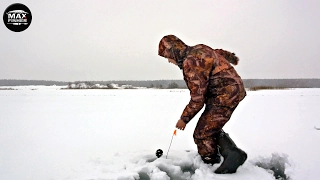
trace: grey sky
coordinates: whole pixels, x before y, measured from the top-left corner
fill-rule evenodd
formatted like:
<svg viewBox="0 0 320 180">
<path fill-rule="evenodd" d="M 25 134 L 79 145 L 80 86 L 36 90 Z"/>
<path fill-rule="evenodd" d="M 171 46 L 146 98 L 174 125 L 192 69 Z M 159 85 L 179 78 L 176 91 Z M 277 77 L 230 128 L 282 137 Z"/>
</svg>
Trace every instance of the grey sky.
<svg viewBox="0 0 320 180">
<path fill-rule="evenodd" d="M 158 44 L 163 35 L 172 34 L 177 36 L 189 45 L 206 44 L 214 48 L 222 48 L 236 53 L 240 59 L 240 63 L 236 68 L 241 77 L 246 78 L 320 78 L 320 33 L 320 1 L 316 0 L 208 0 L 161 0 L 157 1 L 145 0 L 107 0 L 103 1 L 71 0 L 57 0 L 51 1 L 35 0 L 23 1 L 18 1 L 28 6 L 32 13 L 33 18 L 30 27 L 21 33 L 11 32 L 0 22 L 0 79 L 27 79 L 71 81 L 80 80 L 145 80 L 168 79 L 182 79 L 182 74 L 180 70 L 165 59 L 157 55 Z M 2 14 L 8 6 L 16 1 L 0 0 L 0 10 Z"/>
</svg>

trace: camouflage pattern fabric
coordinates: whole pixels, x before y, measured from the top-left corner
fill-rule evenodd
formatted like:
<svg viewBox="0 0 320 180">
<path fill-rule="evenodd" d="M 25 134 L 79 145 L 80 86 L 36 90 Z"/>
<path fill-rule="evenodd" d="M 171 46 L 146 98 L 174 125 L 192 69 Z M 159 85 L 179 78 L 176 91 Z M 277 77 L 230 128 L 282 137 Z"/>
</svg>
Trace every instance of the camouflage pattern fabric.
<svg viewBox="0 0 320 180">
<path fill-rule="evenodd" d="M 196 127 L 193 135 L 195 144 L 196 144 L 198 149 L 198 153 L 202 156 L 209 156 L 213 154 L 217 146 L 217 139 L 220 133 L 223 126 L 227 123 L 231 116 L 231 115 L 236 107 L 236 106 L 232 108 L 228 107 L 216 106 L 206 106 L 206 107 L 199 120 Z"/>
<path fill-rule="evenodd" d="M 188 46 L 181 41 L 180 39 L 173 35 L 166 36 L 160 41 L 158 54 L 163 57 L 173 59 L 177 62 L 179 67 L 183 70 L 184 79 L 190 91 L 190 101 L 183 111 L 180 119 L 187 123 L 202 109 L 205 104 L 206 107 L 199 120 L 193 135 L 194 140 L 198 147 L 198 151 L 201 156 L 208 156 L 214 153 L 217 145 L 216 142 L 216 138 L 225 124 L 230 118 L 233 112 L 241 100 L 243 100 L 246 94 L 241 78 L 230 63 L 236 65 L 240 59 L 234 55 L 236 54 L 220 49 L 214 50 L 208 46 L 201 44 L 193 46 Z"/>
</svg>

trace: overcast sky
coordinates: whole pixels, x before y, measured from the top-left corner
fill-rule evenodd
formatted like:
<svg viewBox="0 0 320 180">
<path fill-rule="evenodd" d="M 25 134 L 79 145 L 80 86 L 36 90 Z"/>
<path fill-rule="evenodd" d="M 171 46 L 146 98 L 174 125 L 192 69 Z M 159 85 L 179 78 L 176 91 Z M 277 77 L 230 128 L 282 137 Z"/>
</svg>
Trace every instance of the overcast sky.
<svg viewBox="0 0 320 180">
<path fill-rule="evenodd" d="M 20 0 L 19 2 L 28 6 L 32 13 L 32 22 L 28 29 L 19 33 L 8 30 L 2 21 L 0 25 L 0 79 L 28 79 L 65 81 L 88 80 L 147 80 L 170 79 L 182 79 L 182 73 L 176 66 L 169 64 L 167 60 L 157 55 L 158 43 L 164 35 L 173 34 L 180 38 L 188 45 L 205 44 L 213 48 L 222 48 L 236 53 L 241 60 L 236 69 L 242 78 L 320 78 L 320 0 L 314 0 L 157 0 L 66 0 L 56 0 L 52 1 L 38 0 Z M 8 6 L 18 1 L 1 0 L 0 9 L 3 13 Z"/>
</svg>

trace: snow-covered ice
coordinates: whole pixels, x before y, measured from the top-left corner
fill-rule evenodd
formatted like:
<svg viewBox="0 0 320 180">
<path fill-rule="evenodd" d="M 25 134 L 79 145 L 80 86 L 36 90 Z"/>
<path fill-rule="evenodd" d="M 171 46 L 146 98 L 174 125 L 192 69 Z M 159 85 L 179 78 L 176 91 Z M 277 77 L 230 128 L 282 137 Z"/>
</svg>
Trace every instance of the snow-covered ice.
<svg viewBox="0 0 320 180">
<path fill-rule="evenodd" d="M 318 167 L 320 167 L 320 132 L 313 127 L 320 127 L 319 115 L 320 89 L 302 89 L 247 91 L 247 97 L 240 104 L 227 124 L 224 129 L 241 149 L 245 150 L 248 154 L 248 160 L 238 170 L 235 174 L 220 175 L 212 173 L 219 165 L 210 166 L 203 163 L 198 155 L 192 137 L 193 132 L 200 114 L 195 117 L 187 126 L 186 131 L 178 131 L 172 142 L 171 150 L 165 159 L 175 124 L 189 99 L 189 90 L 132 89 L 128 90 L 60 90 L 60 86 L 25 86 L 23 87 L 10 87 L 18 90 L 0 90 L 0 107 L 1 111 L 0 128 L 0 179 L 11 180 L 21 179 L 40 180 L 46 179 L 55 180 L 96 180 L 119 179 L 213 179 L 222 180 L 259 179 L 263 180 L 275 179 L 271 171 L 262 169 L 275 164 L 284 167 L 286 175 L 291 179 L 318 179 Z M 156 158 L 155 153 L 157 149 L 162 149 L 165 154 L 160 158 Z"/>
</svg>

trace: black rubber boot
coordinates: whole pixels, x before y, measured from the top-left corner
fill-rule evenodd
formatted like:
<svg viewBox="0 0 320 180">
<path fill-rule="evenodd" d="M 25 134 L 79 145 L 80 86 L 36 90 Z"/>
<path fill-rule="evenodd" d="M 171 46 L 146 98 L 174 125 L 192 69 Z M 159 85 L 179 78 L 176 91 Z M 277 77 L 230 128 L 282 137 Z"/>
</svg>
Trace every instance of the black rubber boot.
<svg viewBox="0 0 320 180">
<path fill-rule="evenodd" d="M 219 174 L 223 174 L 234 173 L 237 171 L 238 167 L 242 165 L 246 160 L 247 158 L 247 154 L 236 146 L 236 145 L 229 136 L 228 134 L 222 131 L 218 139 L 218 145 L 220 148 L 219 150 L 221 155 L 223 156 L 224 160 L 220 167 L 216 169 L 215 173 Z"/>
<path fill-rule="evenodd" d="M 213 165 L 214 164 L 219 163 L 221 162 L 221 158 L 219 152 L 218 153 L 218 148 L 216 149 L 214 154 L 209 156 L 205 156 L 201 157 L 204 162 L 204 163 Z"/>
</svg>

